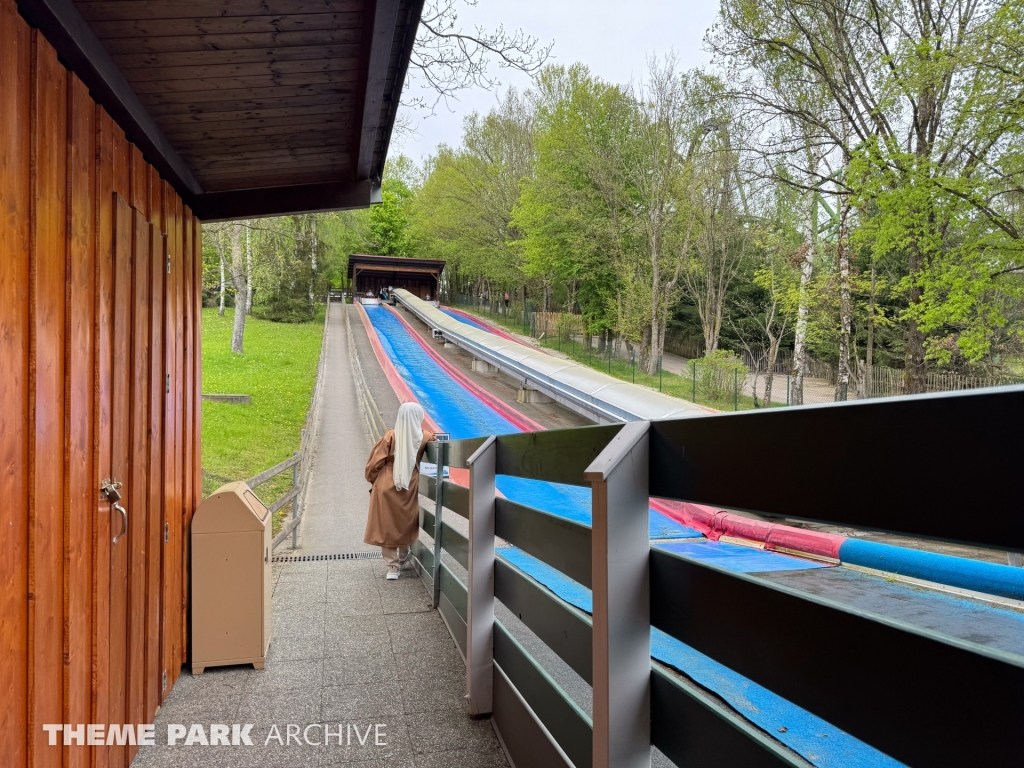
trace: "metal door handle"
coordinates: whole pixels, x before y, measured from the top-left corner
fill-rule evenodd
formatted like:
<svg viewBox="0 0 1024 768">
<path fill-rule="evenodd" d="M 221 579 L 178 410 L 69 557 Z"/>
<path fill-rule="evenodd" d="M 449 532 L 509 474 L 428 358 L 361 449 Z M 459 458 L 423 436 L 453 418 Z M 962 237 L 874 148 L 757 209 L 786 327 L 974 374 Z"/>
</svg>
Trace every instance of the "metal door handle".
<svg viewBox="0 0 1024 768">
<path fill-rule="evenodd" d="M 112 539 L 112 544 L 117 544 L 127 531 L 128 527 L 128 518 L 126 509 L 119 504 L 121 497 L 119 490 L 123 485 L 114 479 L 107 479 L 102 482 L 100 492 L 111 504 L 114 509 L 120 512 L 122 516 L 122 529 L 120 533 Z"/>
<path fill-rule="evenodd" d="M 120 538 L 122 538 L 127 531 L 128 527 L 128 517 L 126 509 L 117 502 L 113 502 L 113 508 L 121 513 L 122 517 L 122 529 L 120 533 L 112 539 L 112 544 L 117 544 Z"/>
</svg>

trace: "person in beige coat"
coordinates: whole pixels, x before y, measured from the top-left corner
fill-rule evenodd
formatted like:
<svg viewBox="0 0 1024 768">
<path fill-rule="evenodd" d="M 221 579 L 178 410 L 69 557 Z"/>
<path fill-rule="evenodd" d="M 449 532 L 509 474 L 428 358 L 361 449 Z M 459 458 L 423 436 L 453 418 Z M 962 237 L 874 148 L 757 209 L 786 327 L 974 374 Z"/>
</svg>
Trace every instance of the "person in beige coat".
<svg viewBox="0 0 1024 768">
<path fill-rule="evenodd" d="M 434 439 L 434 434 L 422 428 L 424 412 L 419 404 L 410 402 L 400 405 L 395 429 L 387 431 L 373 447 L 365 469 L 366 480 L 371 483 L 369 510 L 364 543 L 380 547 L 388 569 L 386 580 L 398 579 L 401 567 L 409 555 L 412 543 L 417 540 L 419 532 L 419 509 L 418 498 L 419 476 L 418 467 L 428 442 Z"/>
</svg>

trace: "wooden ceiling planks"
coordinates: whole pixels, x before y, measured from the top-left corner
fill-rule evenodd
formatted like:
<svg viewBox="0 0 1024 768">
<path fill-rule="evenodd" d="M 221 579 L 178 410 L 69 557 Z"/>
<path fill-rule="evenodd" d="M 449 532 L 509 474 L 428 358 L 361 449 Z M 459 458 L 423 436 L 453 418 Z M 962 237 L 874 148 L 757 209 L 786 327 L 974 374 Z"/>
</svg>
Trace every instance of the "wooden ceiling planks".
<svg viewBox="0 0 1024 768">
<path fill-rule="evenodd" d="M 115 62 L 126 76 L 137 80 L 142 73 L 130 74 L 134 69 L 150 72 L 155 68 L 169 70 L 174 67 L 212 67 L 228 64 L 236 65 L 267 62 L 271 63 L 346 58 L 358 58 L 360 50 L 357 44 L 326 43 L 318 45 L 305 45 L 270 47 L 258 47 L 247 49 L 160 51 L 121 54 L 113 56 Z"/>
<path fill-rule="evenodd" d="M 101 21 L 180 18 L 191 19 L 206 17 L 245 17 L 294 15 L 299 14 L 309 15 L 342 12 L 357 13 L 362 11 L 362 0 L 80 0 L 77 4 L 82 15 L 88 22 Z"/>
<path fill-rule="evenodd" d="M 205 112 L 189 111 L 174 113 L 167 113 L 161 124 L 166 125 L 168 130 L 173 132 L 177 126 L 208 124 L 215 125 L 231 122 L 255 121 L 283 117 L 333 115 L 349 115 L 353 97 L 348 95 L 334 102 L 324 102 L 320 97 L 302 97 L 274 102 L 270 107 L 254 107 L 250 104 L 229 108 L 216 112 Z M 320 118 L 316 117 L 313 122 Z"/>
<path fill-rule="evenodd" d="M 228 78 L 240 78 L 294 76 L 310 73 L 355 70 L 359 64 L 356 56 L 321 56 L 297 60 L 283 59 L 279 60 L 275 57 L 267 57 L 264 61 L 226 64 L 209 63 L 181 66 L 168 66 L 160 64 L 122 70 L 131 82 L 135 83 L 137 92 L 145 92 L 144 83 L 151 89 L 159 84 L 175 81 L 196 82 L 215 82 Z M 274 80 L 280 84 L 285 84 L 279 80 Z"/>
<path fill-rule="evenodd" d="M 309 133 L 318 133 L 322 130 L 336 130 L 351 127 L 352 121 L 338 114 L 317 114 L 315 121 L 310 119 L 313 115 L 301 114 L 275 118 L 251 119 L 243 121 L 227 121 L 206 123 L 198 127 L 193 124 L 178 130 L 172 129 L 165 131 L 169 139 L 187 138 L 193 142 L 224 139 L 230 140 L 251 141 L 252 137 L 285 134 L 300 136 Z M 244 133 L 239 132 L 244 127 Z"/>
<path fill-rule="evenodd" d="M 303 205 L 315 204 L 322 191 L 330 202 L 347 205 L 373 188 L 381 172 L 411 47 L 423 0 L 18 0 L 19 4 L 33 4 L 38 17 L 45 17 L 45 6 L 65 5 L 81 18 L 68 27 L 75 41 L 85 40 L 83 51 L 94 45 L 123 79 L 124 88 L 153 122 L 172 152 L 195 178 L 190 202 L 201 219 L 250 206 L 265 213 L 277 207 L 292 213 L 287 188 L 296 184 Z M 202 198 L 216 192 L 215 208 L 203 207 Z M 259 201 L 251 192 L 266 187 L 268 201 Z M 224 196 L 233 190 L 245 191 L 235 200 Z"/>
<path fill-rule="evenodd" d="M 123 55 L 205 52 L 216 53 L 230 51 L 246 52 L 253 50 L 296 48 L 342 44 L 359 44 L 361 37 L 361 25 L 349 27 L 334 27 L 325 29 L 272 32 L 240 32 L 216 35 L 208 34 L 181 35 L 164 37 L 156 36 L 109 38 L 104 41 L 104 45 L 116 61 Z"/>
<path fill-rule="evenodd" d="M 166 37 L 200 35 L 226 35 L 244 33 L 269 33 L 311 31 L 342 29 L 361 29 L 363 21 L 361 13 L 322 13 L 318 14 L 219 17 L 121 20 L 89 22 L 100 40 L 138 36 L 157 37 Z M 79 3 L 78 8 L 89 3 Z"/>
</svg>

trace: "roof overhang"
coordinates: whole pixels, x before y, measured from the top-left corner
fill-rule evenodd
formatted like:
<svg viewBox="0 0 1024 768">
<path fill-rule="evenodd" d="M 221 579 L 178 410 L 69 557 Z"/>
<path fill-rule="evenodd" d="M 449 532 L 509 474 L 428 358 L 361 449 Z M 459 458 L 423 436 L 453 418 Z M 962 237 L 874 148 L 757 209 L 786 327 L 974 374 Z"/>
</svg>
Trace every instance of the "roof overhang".
<svg viewBox="0 0 1024 768">
<path fill-rule="evenodd" d="M 53 44 L 63 62 L 86 84 L 93 96 L 202 220 L 245 218 L 363 207 L 379 201 L 379 186 L 424 0 L 271 0 L 257 3 L 199 0 L 182 3 L 95 3 L 84 0 L 17 0 L 20 13 Z"/>
<path fill-rule="evenodd" d="M 446 265 L 446 260 L 357 254 L 351 254 L 348 258 L 347 275 L 349 279 L 353 278 L 356 267 L 362 272 L 425 274 L 441 275 Z"/>
</svg>

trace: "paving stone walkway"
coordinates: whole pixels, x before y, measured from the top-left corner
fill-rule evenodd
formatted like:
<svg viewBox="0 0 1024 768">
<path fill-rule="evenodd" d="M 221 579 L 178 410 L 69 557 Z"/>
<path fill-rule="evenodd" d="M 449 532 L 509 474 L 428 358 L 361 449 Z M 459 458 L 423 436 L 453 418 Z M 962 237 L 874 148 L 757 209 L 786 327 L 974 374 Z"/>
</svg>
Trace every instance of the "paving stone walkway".
<svg viewBox="0 0 1024 768">
<path fill-rule="evenodd" d="M 185 669 L 156 718 L 156 746 L 141 748 L 132 768 L 235 767 L 327 768 L 350 765 L 368 768 L 486 768 L 508 766 L 489 721 L 469 719 L 464 704 L 465 667 L 455 645 L 415 573 L 406 570 L 398 581 L 384 581 L 385 567 L 381 559 L 278 563 L 274 565 L 273 638 L 265 669 L 257 671 L 247 667 L 210 668 L 196 678 Z M 285 541 L 277 554 L 348 553 L 370 550 L 361 541 L 367 494 L 362 472 L 369 443 L 348 378 L 348 343 L 342 313 L 332 311 L 325 375 L 325 397 L 312 480 L 299 539 L 300 550 L 293 553 Z M 227 746 L 167 744 L 168 726 L 201 724 L 208 739 L 213 724 L 252 726 L 248 733 L 252 745 Z M 330 729 L 330 743 L 324 744 L 325 726 Z"/>
</svg>

